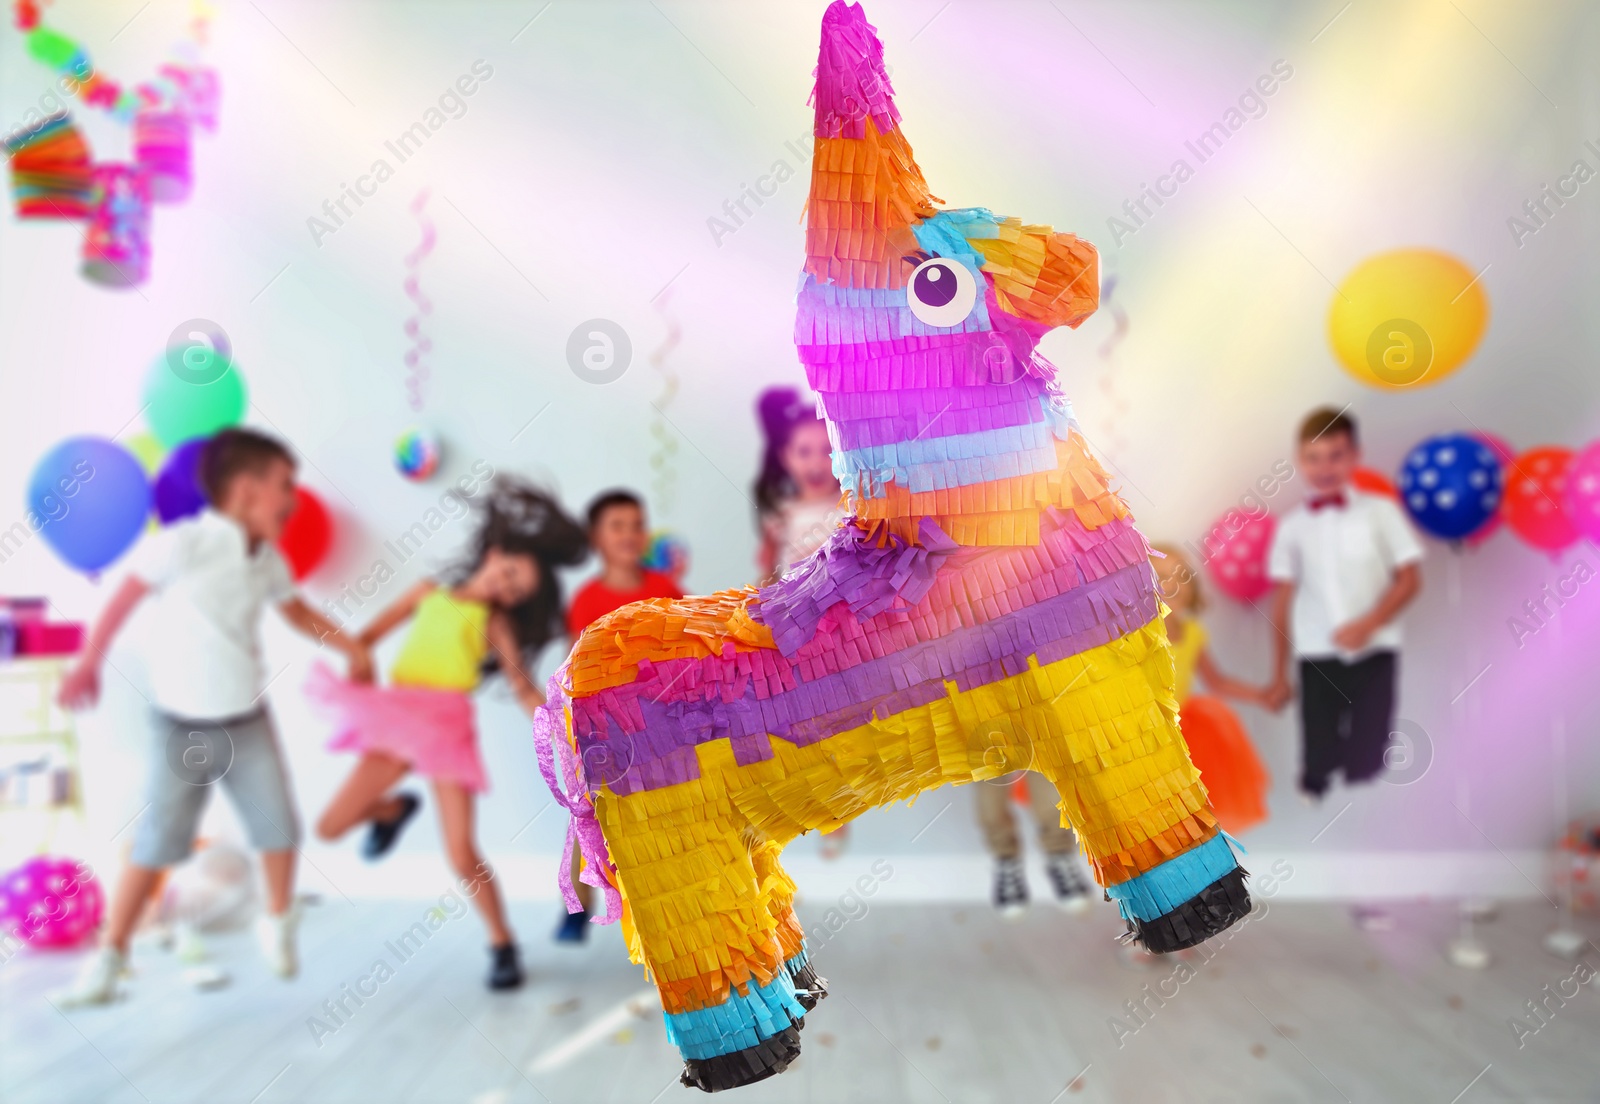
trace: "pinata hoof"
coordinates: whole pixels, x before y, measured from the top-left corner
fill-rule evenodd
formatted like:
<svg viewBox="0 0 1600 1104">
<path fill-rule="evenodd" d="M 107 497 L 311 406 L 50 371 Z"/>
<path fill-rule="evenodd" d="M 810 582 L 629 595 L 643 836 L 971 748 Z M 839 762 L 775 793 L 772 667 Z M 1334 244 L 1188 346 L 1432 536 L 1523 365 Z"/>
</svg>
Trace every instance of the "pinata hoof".
<svg viewBox="0 0 1600 1104">
<path fill-rule="evenodd" d="M 698 1088 L 707 1093 L 736 1088 L 763 1080 L 785 1071 L 800 1054 L 799 1030 L 803 1025 L 803 1019 L 756 1045 L 726 1054 L 704 1059 L 687 1059 L 680 1080 L 684 1086 Z"/>
<path fill-rule="evenodd" d="M 828 995 L 826 979 L 817 975 L 812 965 L 808 962 L 792 975 L 796 999 L 806 1012 L 812 1011 L 820 1001 Z"/>
<path fill-rule="evenodd" d="M 1177 908 L 1150 921 L 1130 920 L 1132 938 L 1152 953 L 1163 954 L 1194 946 L 1227 929 L 1251 911 L 1251 901 L 1245 885 L 1246 870 L 1236 867 Z"/>
</svg>

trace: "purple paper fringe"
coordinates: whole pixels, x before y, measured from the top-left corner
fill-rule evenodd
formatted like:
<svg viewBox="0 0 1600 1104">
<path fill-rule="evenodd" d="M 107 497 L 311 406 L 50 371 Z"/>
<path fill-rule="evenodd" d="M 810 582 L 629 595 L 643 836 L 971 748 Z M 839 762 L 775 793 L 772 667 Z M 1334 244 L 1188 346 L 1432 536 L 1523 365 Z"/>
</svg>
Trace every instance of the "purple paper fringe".
<svg viewBox="0 0 1600 1104">
<path fill-rule="evenodd" d="M 1021 549 L 964 549 L 940 554 L 947 569 L 927 579 L 927 561 L 909 560 L 900 591 L 882 590 L 883 576 L 852 561 L 872 558 L 847 546 L 761 593 L 767 616 L 772 616 L 771 593 L 780 592 L 785 627 L 801 617 L 814 626 L 787 655 L 781 650 L 736 651 L 730 643 L 721 656 L 640 663 L 635 681 L 572 702 L 573 725 L 590 789 L 608 785 L 618 795 L 663 787 L 698 777 L 697 744 L 729 737 L 737 763 L 748 764 L 771 758 L 771 735 L 801 746 L 944 696 L 947 681 L 964 690 L 1025 672 L 1031 656 L 1044 665 L 1111 641 L 1153 620 L 1159 610 L 1144 540 L 1128 521 L 1116 521 L 1089 533 L 1073 518 L 1056 515 L 1040 546 Z M 904 548 L 882 549 L 883 563 L 896 564 Z M 1000 594 L 988 580 L 1007 583 Z"/>
</svg>

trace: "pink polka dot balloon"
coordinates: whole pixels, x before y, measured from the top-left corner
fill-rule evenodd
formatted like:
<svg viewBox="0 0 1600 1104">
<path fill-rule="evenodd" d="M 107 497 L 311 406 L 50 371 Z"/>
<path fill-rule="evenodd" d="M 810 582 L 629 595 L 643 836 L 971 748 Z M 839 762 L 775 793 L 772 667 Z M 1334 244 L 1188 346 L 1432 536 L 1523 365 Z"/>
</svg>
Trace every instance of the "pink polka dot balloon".
<svg viewBox="0 0 1600 1104">
<path fill-rule="evenodd" d="M 1206 567 L 1215 586 L 1226 595 L 1242 602 L 1253 602 L 1265 596 L 1273 588 L 1267 573 L 1267 561 L 1275 529 L 1275 519 L 1269 514 L 1252 515 L 1237 509 L 1231 511 L 1216 523 L 1205 536 Z"/>
<path fill-rule="evenodd" d="M 87 864 L 63 857 L 40 856 L 0 877 L 0 931 L 34 947 L 61 948 L 74 946 L 92 935 L 100 923 L 104 907 L 103 891 Z"/>
<path fill-rule="evenodd" d="M 1596 440 L 1584 448 L 1574 459 L 1568 473 L 1565 491 L 1565 508 L 1569 518 L 1577 529 L 1590 540 L 1600 541 L 1600 440 Z"/>
</svg>

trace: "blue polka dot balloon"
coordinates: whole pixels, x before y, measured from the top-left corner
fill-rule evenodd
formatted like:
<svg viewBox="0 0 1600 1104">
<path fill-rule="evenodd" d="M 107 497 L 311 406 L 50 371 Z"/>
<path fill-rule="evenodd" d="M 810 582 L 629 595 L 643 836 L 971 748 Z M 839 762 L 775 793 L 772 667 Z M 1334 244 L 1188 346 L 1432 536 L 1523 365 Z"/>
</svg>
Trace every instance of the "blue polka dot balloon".
<svg viewBox="0 0 1600 1104">
<path fill-rule="evenodd" d="M 1397 477 L 1401 500 L 1414 522 L 1427 533 L 1445 540 L 1460 540 L 1478 530 L 1496 514 L 1502 498 L 1504 475 L 1500 459 L 1486 443 L 1470 435 L 1456 433 L 1431 437 L 1414 447 L 1403 462 Z"/>
</svg>

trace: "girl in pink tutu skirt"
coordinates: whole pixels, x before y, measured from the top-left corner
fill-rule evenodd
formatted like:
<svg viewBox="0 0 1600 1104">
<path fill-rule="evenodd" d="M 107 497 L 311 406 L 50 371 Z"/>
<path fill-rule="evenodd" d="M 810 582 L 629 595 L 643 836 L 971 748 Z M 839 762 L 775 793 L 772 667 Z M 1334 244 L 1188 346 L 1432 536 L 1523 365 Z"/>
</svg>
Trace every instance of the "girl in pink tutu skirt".
<svg viewBox="0 0 1600 1104">
<path fill-rule="evenodd" d="M 474 836 L 474 801 L 488 786 L 478 747 L 471 694 L 486 676 L 499 671 L 510 683 L 520 704 L 529 714 L 545 700 L 527 671 L 543 647 L 563 630 L 562 600 L 555 568 L 579 563 L 588 551 L 584 532 L 553 499 L 530 486 L 498 477 L 490 491 L 468 565 L 448 580 L 421 582 L 378 615 L 360 639 L 369 648 L 409 619 L 411 623 L 386 687 L 342 681 L 325 667 L 315 667 L 309 692 L 338 716 L 339 728 L 329 747 L 359 753 L 360 759 L 317 823 L 318 836 L 331 842 L 362 823 L 369 825 L 362 852 L 371 860 L 387 853 L 421 802 L 413 792 L 390 792 L 411 771 L 431 779 L 443 837 L 462 893 L 473 899 L 490 933 L 492 965 L 488 981 L 490 989 L 513 989 L 524 980 L 518 952 L 490 866 L 482 857 Z"/>
</svg>

